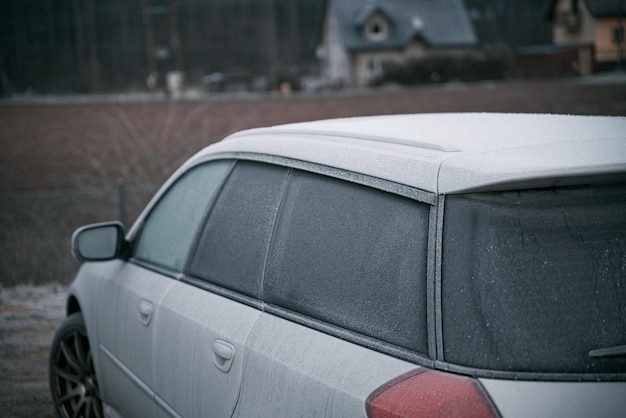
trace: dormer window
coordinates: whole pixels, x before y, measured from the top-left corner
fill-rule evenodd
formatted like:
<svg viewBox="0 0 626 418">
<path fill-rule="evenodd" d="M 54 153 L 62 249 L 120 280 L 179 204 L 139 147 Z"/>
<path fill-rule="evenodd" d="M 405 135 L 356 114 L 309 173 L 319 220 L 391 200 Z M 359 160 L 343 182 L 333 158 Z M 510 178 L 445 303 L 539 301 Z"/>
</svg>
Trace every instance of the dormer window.
<svg viewBox="0 0 626 418">
<path fill-rule="evenodd" d="M 422 19 L 418 16 L 413 16 L 411 19 L 411 25 L 414 30 L 419 31 L 423 30 L 424 27 L 424 23 Z"/>
<path fill-rule="evenodd" d="M 383 41 L 389 37 L 389 25 L 386 19 L 380 16 L 373 16 L 364 26 L 364 35 L 368 40 L 373 41 Z"/>
</svg>

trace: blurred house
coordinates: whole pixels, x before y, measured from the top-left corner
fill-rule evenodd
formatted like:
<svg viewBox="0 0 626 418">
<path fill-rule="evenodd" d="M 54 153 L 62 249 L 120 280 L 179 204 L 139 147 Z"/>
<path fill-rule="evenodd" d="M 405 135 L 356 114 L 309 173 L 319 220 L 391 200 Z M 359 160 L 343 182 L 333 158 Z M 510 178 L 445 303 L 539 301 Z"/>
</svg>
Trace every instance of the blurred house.
<svg viewBox="0 0 626 418">
<path fill-rule="evenodd" d="M 335 85 L 363 86 L 382 75 L 384 63 L 396 64 L 422 58 L 432 53 L 456 54 L 477 45 L 477 38 L 462 0 L 329 0 L 322 35 L 322 44 L 318 50 L 318 57 L 321 63 L 321 73 L 326 82 Z"/>
<path fill-rule="evenodd" d="M 576 48 L 577 53 L 573 64 L 581 75 L 593 72 L 616 68 L 625 59 L 624 26 L 626 19 L 626 0 L 551 0 L 547 13 L 547 18 L 553 23 L 553 38 L 555 46 L 562 47 Z"/>
</svg>

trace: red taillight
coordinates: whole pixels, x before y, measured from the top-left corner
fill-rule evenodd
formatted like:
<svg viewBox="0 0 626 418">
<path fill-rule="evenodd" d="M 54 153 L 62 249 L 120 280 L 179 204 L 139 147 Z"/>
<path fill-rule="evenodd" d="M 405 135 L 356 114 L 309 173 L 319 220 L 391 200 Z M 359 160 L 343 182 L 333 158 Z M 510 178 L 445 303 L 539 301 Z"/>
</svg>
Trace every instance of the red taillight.
<svg viewBox="0 0 626 418">
<path fill-rule="evenodd" d="M 414 417 L 425 417 L 492 418 L 497 418 L 498 414 L 477 380 L 468 377 L 425 369 L 416 369 L 389 382 L 374 391 L 366 400 L 366 410 L 369 418 Z"/>
</svg>

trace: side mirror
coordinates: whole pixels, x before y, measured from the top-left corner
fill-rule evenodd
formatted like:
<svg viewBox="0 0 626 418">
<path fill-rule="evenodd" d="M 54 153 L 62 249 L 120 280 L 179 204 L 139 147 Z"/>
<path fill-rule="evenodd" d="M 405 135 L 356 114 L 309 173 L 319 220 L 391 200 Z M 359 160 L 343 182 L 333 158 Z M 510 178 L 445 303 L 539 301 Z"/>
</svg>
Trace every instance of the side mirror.
<svg viewBox="0 0 626 418">
<path fill-rule="evenodd" d="M 124 241 L 124 230 L 123 225 L 119 222 L 106 222 L 84 226 L 76 230 L 72 237 L 72 251 L 75 257 L 81 261 L 106 261 L 121 257 Z"/>
</svg>

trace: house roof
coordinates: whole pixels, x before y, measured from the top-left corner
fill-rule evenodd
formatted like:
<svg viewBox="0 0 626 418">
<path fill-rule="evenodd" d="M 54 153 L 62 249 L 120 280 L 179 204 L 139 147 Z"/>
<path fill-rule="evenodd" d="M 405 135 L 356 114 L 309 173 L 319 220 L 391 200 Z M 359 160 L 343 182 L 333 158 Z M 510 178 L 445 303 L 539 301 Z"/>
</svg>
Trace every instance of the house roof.
<svg viewBox="0 0 626 418">
<path fill-rule="evenodd" d="M 618 16 L 620 13 L 622 16 L 626 15 L 626 1 L 622 0 L 579 0 L 584 2 L 591 15 L 595 17 L 611 17 Z M 554 19 L 554 10 L 558 0 L 551 0 L 548 7 L 546 15 L 549 20 Z M 621 14 L 620 12 L 620 4 L 621 6 Z"/>
<path fill-rule="evenodd" d="M 414 38 L 418 37 L 428 44 L 435 47 L 470 46 L 477 44 L 477 38 L 462 0 L 330 0 L 329 10 L 337 20 L 339 28 L 345 47 L 350 51 L 380 49 L 401 49 Z M 362 27 L 371 17 L 378 13 L 390 21 L 390 34 L 387 39 L 379 41 L 368 40 L 363 36 L 361 31 Z"/>
<path fill-rule="evenodd" d="M 435 193 L 451 193 L 481 189 L 496 189 L 512 184 L 523 184 L 527 187 L 540 187 L 557 184 L 567 184 L 568 178 L 611 174 L 621 176 L 622 182 L 626 173 L 626 118 L 520 114 L 421 114 L 352 118 L 300 123 L 243 131 L 205 149 L 190 160 L 189 164 L 226 154 L 263 154 L 311 162 L 380 178 Z"/>
<path fill-rule="evenodd" d="M 626 14 L 626 2 L 619 0 L 584 0 L 587 7 L 591 14 L 596 17 L 609 17 L 616 16 L 620 14 L 620 3 L 621 5 L 621 13 L 622 15 Z"/>
</svg>

